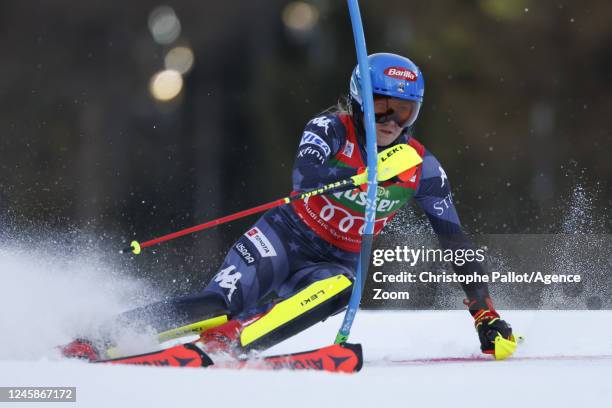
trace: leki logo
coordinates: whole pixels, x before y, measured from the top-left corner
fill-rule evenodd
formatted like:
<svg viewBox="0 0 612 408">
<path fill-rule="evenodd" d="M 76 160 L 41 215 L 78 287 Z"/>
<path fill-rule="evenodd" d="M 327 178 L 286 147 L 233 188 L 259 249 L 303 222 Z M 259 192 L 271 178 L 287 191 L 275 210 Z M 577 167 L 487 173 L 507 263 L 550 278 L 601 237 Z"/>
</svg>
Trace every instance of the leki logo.
<svg viewBox="0 0 612 408">
<path fill-rule="evenodd" d="M 401 67 L 388 67 L 383 73 L 388 76 L 393 78 L 400 79 L 413 82 L 417 80 L 417 74 L 405 68 Z"/>
</svg>

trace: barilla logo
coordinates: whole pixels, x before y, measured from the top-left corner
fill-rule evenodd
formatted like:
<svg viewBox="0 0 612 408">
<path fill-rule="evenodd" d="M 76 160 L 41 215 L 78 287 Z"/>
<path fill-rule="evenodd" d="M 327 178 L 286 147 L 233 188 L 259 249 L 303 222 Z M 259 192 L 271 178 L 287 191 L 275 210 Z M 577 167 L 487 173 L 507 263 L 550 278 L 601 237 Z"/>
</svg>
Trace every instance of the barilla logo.
<svg viewBox="0 0 612 408">
<path fill-rule="evenodd" d="M 250 230 L 247 233 L 247 234 L 250 238 L 251 237 L 255 235 L 257 235 L 258 231 L 256 228 L 254 228 Z"/>
<path fill-rule="evenodd" d="M 393 78 L 400 79 L 413 82 L 417 80 L 417 74 L 405 68 L 401 67 L 388 67 L 383 73 L 388 76 Z"/>
</svg>

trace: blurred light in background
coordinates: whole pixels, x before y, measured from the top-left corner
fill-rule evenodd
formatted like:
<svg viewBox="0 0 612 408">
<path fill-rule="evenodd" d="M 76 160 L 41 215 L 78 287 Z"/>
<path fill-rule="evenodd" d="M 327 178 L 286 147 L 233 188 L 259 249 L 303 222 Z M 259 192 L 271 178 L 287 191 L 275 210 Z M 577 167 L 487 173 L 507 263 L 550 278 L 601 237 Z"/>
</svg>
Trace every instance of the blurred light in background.
<svg viewBox="0 0 612 408">
<path fill-rule="evenodd" d="M 527 12 L 530 5 L 530 0 L 481 0 L 480 5 L 483 11 L 490 16 L 502 20 L 514 20 L 519 18 Z"/>
<path fill-rule="evenodd" d="M 169 70 L 173 70 L 177 71 L 183 75 L 189 72 L 193 65 L 194 61 L 194 56 L 193 52 L 190 48 L 183 46 L 177 46 L 179 47 L 172 48 L 166 55 L 164 60 L 165 68 Z"/>
<path fill-rule="evenodd" d="M 175 98 L 181 91 L 183 87 L 183 79 L 181 73 L 175 70 L 167 69 L 157 73 L 152 77 L 149 85 L 149 89 L 153 97 L 157 100 L 166 102 Z"/>
<path fill-rule="evenodd" d="M 319 10 L 314 6 L 305 2 L 296 1 L 287 4 L 282 11 L 282 20 L 286 27 L 291 30 L 304 33 L 312 30 L 319 20 Z"/>
<path fill-rule="evenodd" d="M 148 25 L 152 35 L 156 42 L 165 45 L 174 42 L 179 36 L 181 32 L 181 24 L 173 9 L 168 6 L 160 6 L 156 8 L 149 14 Z"/>
</svg>

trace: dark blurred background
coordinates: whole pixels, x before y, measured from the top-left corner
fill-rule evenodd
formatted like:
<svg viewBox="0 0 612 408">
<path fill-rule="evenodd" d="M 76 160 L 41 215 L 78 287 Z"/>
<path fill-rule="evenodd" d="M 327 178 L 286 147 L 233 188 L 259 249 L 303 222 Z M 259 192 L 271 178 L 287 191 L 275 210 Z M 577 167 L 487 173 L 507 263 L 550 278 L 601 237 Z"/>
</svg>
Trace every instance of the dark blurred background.
<svg viewBox="0 0 612 408">
<path fill-rule="evenodd" d="M 32 240 L 41 229 L 70 241 L 68 230 L 83 233 L 107 248 L 119 249 L 134 238 L 141 241 L 287 195 L 291 187 L 291 168 L 302 128 L 308 120 L 347 93 L 349 76 L 356 60 L 348 12 L 344 1 L 166 1 L 133 0 L 129 2 L 9 1 L 0 5 L 0 205 L 4 238 Z M 382 0 L 360 2 L 369 52 L 395 52 L 412 58 L 422 69 L 426 83 L 425 102 L 414 133 L 441 161 L 449 177 L 464 226 L 473 233 L 609 233 L 612 229 L 611 147 L 610 116 L 612 109 L 612 3 L 607 1 L 443 0 L 432 2 Z M 130 261 L 135 274 L 158 283 L 170 292 L 184 292 L 198 287 L 213 273 L 229 246 L 255 219 L 251 218 L 212 230 L 182 238 Z M 423 221 L 409 208 L 394 231 Z"/>
</svg>

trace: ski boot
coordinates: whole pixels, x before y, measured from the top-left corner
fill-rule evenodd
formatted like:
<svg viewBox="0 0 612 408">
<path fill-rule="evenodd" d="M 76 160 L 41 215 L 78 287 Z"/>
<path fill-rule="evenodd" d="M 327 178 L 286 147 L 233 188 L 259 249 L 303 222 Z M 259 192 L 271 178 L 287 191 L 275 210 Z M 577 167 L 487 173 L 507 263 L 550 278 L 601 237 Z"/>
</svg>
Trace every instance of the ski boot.
<svg viewBox="0 0 612 408">
<path fill-rule="evenodd" d="M 95 347 L 93 343 L 86 339 L 79 338 L 64 346 L 59 347 L 61 353 L 64 357 L 71 358 L 86 359 L 90 361 L 95 361 L 100 359 L 101 355 L 97 348 Z"/>
<path fill-rule="evenodd" d="M 488 307 L 476 310 L 470 308 L 470 312 L 475 320 L 475 327 L 478 334 L 481 345 L 481 350 L 483 353 L 493 355 L 496 360 L 502 360 L 507 358 L 513 354 L 517 347 L 517 343 L 511 327 L 508 323 L 501 319 L 498 313 L 493 307 L 491 300 L 487 298 L 486 303 Z M 468 307 L 476 302 L 470 302 L 466 300 Z"/>
<path fill-rule="evenodd" d="M 239 343 L 239 337 L 242 326 L 241 322 L 237 320 L 229 320 L 229 321 L 219 326 L 206 330 L 201 333 L 199 342 L 203 344 L 203 349 L 206 353 L 213 354 L 222 354 L 233 355 L 236 348 Z"/>
<path fill-rule="evenodd" d="M 206 353 L 221 355 L 225 355 L 236 358 L 245 356 L 250 350 L 242 345 L 241 336 L 244 328 L 260 319 L 265 313 L 259 313 L 246 318 L 234 318 L 221 325 L 207 329 L 201 333 L 198 342 Z"/>
</svg>

